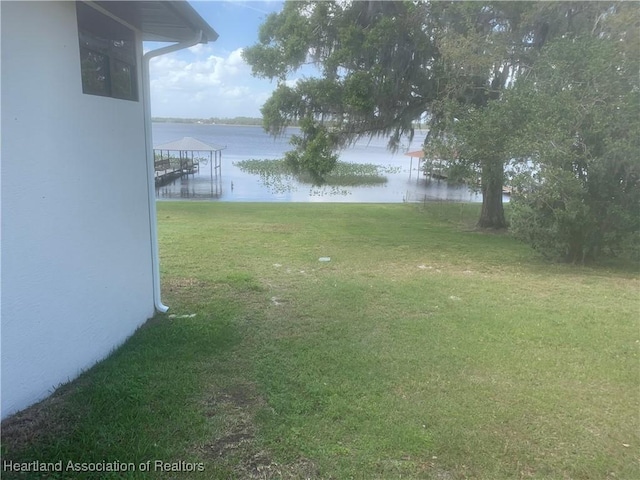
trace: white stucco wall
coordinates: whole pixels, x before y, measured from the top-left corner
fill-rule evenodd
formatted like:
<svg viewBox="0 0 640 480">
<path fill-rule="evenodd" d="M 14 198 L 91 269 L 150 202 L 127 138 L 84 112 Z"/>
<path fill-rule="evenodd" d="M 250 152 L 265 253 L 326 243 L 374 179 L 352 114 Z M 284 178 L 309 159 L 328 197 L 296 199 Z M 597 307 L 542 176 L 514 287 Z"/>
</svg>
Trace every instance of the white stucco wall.
<svg viewBox="0 0 640 480">
<path fill-rule="evenodd" d="M 143 115 L 143 103 L 82 94 L 75 2 L 1 2 L 2 119 L 1 174 L 2 237 L 1 242 L 1 389 L 3 418 L 47 396 L 56 386 L 71 379 L 110 353 L 154 313 Z"/>
</svg>

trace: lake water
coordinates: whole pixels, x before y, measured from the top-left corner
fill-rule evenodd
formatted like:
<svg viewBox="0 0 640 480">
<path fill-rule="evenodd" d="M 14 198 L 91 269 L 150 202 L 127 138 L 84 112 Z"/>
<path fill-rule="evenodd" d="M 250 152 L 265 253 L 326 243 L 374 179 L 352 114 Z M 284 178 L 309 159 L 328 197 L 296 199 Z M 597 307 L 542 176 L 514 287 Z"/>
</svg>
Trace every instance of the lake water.
<svg viewBox="0 0 640 480">
<path fill-rule="evenodd" d="M 156 189 L 157 200 L 197 200 L 251 202 L 330 202 L 385 203 L 420 202 L 438 200 L 480 202 L 482 197 L 463 186 L 450 186 L 444 181 L 428 179 L 417 170 L 417 159 L 412 159 L 401 152 L 393 154 L 386 149 L 386 140 L 379 138 L 363 140 L 340 153 L 340 160 L 355 163 L 370 163 L 393 168 L 394 173 L 385 174 L 387 181 L 384 185 L 349 187 L 319 187 L 293 182 L 285 189 L 279 188 L 275 189 L 263 183 L 260 176 L 242 172 L 235 162 L 249 159 L 282 159 L 285 151 L 290 150 L 289 138 L 297 129 L 290 129 L 281 138 L 275 139 L 265 133 L 261 127 L 191 124 L 153 123 L 153 143 L 158 145 L 187 137 L 193 137 L 206 143 L 227 146 L 222 152 L 221 171 L 219 175 L 215 174 L 210 165 L 201 165 L 199 173 L 184 176 Z M 420 149 L 425 133 L 418 132 L 411 145 L 407 143 L 403 151 Z"/>
</svg>

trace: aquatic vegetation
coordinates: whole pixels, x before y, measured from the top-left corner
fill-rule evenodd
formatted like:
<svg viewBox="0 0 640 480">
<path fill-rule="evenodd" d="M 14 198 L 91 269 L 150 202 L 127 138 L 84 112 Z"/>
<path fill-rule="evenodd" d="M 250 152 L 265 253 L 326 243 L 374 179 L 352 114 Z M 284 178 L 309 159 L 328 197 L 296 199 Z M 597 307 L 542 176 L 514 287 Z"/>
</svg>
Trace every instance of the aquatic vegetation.
<svg viewBox="0 0 640 480">
<path fill-rule="evenodd" d="M 350 191 L 337 187 L 370 186 L 374 186 L 386 183 L 387 179 L 384 175 L 398 172 L 400 167 L 377 165 L 369 163 L 352 163 L 339 161 L 334 169 L 327 175 L 322 185 L 316 185 L 310 174 L 302 173 L 295 173 L 283 159 L 250 159 L 233 163 L 245 173 L 259 175 L 263 184 L 275 192 L 284 192 L 296 190 L 296 183 L 308 184 L 314 186 L 314 191 L 326 187 L 330 187 L 334 193 L 338 191 L 346 196 Z"/>
<path fill-rule="evenodd" d="M 295 191 L 295 177 L 291 170 L 283 160 L 255 159 L 249 159 L 233 163 L 243 172 L 255 175 L 259 175 L 262 183 L 274 193 L 282 193 Z"/>
</svg>

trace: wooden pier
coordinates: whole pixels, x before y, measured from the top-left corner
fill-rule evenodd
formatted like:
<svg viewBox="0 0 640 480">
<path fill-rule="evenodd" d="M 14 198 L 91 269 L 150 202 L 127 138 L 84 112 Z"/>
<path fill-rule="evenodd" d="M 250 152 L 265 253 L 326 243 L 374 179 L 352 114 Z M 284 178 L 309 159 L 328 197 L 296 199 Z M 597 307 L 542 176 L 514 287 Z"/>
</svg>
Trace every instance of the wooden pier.
<svg viewBox="0 0 640 480">
<path fill-rule="evenodd" d="M 185 160 L 168 158 L 160 158 L 155 160 L 154 164 L 155 176 L 155 182 L 156 186 L 162 186 L 176 179 L 188 174 L 195 174 L 199 168 L 198 162 L 190 159 Z"/>
<path fill-rule="evenodd" d="M 154 157 L 155 183 L 157 188 L 185 175 L 194 174 L 199 170 L 199 160 L 210 164 L 211 176 L 213 180 L 214 169 L 217 176 L 221 170 L 221 152 L 226 146 L 207 144 L 191 137 L 184 137 L 184 139 L 156 146 L 154 149 Z M 204 155 L 208 154 L 208 159 L 194 156 L 196 153 L 200 155 Z"/>
<path fill-rule="evenodd" d="M 446 170 L 447 161 L 440 159 L 427 159 L 423 150 L 419 150 L 417 151 L 405 153 L 405 155 L 411 157 L 411 161 L 409 171 L 409 178 L 411 178 L 413 168 L 412 167 L 413 158 L 418 158 L 417 169 L 419 173 L 418 178 L 419 179 L 421 175 L 426 177 L 430 177 L 438 180 L 438 181 L 447 179 Z"/>
</svg>

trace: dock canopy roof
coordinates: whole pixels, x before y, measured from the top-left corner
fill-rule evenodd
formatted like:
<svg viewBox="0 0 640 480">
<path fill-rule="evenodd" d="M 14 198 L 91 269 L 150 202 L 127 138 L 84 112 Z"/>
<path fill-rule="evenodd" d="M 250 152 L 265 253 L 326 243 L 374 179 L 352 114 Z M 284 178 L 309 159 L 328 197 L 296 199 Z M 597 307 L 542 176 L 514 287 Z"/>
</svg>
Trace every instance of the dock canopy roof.
<svg viewBox="0 0 640 480">
<path fill-rule="evenodd" d="M 182 139 L 154 146 L 154 150 L 181 151 L 206 151 L 213 152 L 222 150 L 226 148 L 226 146 L 208 144 L 192 137 L 184 137 Z"/>
<path fill-rule="evenodd" d="M 142 32 L 143 41 L 180 42 L 191 40 L 201 30 L 203 34 L 202 44 L 218 39 L 218 34 L 193 8 L 187 1 L 103 1 L 87 2 L 98 6 L 128 23 Z"/>
<path fill-rule="evenodd" d="M 425 154 L 423 150 L 419 150 L 419 151 L 408 152 L 404 154 L 407 156 L 409 156 L 415 158 L 424 158 L 425 156 Z"/>
</svg>

